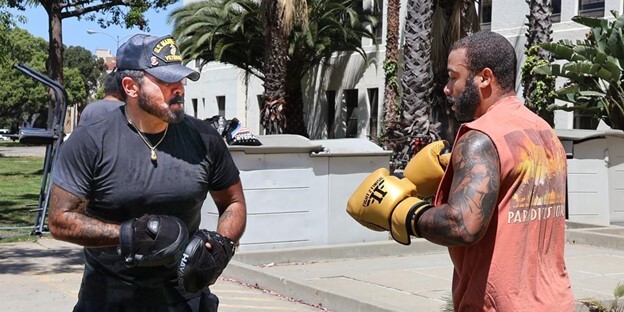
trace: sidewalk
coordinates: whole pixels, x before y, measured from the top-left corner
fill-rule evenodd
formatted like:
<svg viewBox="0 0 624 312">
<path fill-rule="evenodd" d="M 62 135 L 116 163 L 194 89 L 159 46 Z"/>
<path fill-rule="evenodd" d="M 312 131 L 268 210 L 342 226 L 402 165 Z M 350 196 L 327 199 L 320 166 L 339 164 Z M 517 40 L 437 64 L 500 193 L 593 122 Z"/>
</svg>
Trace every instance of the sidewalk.
<svg viewBox="0 0 624 312">
<path fill-rule="evenodd" d="M 44 237 L 36 242 L 25 242 L 0 244 L 0 311 L 22 312 L 49 311 L 71 311 L 76 302 L 82 274 L 82 250 L 79 246 Z M 211 289 L 220 299 L 219 312 L 269 311 L 316 312 L 323 310 L 278 295 L 237 281 L 225 278 L 221 278 Z"/>
<path fill-rule="evenodd" d="M 410 246 L 403 246 L 390 241 L 264 251 L 239 251 L 218 282 L 211 288 L 221 301 L 219 312 L 250 311 L 334 311 L 338 312 L 365 311 L 440 311 L 450 296 L 452 268 L 446 249 L 417 238 Z M 36 242 L 0 244 L 0 311 L 69 311 L 76 300 L 82 269 L 81 247 L 43 237 Z M 566 261 L 576 299 L 589 298 L 613 300 L 613 290 L 620 282 L 624 282 L 624 227 L 611 227 L 567 228 Z M 588 311 L 579 304 L 576 311 Z"/>
<path fill-rule="evenodd" d="M 318 248 L 300 248 L 296 249 L 239 253 L 224 274 L 233 278 L 323 307 L 339 312 L 358 311 L 440 311 L 450 297 L 452 266 L 446 248 L 433 244 L 418 238 L 409 246 L 403 246 L 392 241 L 343 245 Z M 620 282 L 624 283 L 624 226 L 597 227 L 570 224 L 566 233 L 567 241 L 565 257 L 575 299 L 591 298 L 603 301 L 608 308 L 615 288 Z M 578 302 L 576 311 L 589 311 Z"/>
</svg>

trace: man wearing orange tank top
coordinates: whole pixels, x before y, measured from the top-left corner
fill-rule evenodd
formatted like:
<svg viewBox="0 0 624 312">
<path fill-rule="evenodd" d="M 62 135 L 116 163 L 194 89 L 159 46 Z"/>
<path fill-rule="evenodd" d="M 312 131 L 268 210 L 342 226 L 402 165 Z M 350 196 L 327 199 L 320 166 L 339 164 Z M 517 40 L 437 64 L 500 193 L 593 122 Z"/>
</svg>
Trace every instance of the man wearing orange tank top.
<svg viewBox="0 0 624 312">
<path fill-rule="evenodd" d="M 452 108 L 458 120 L 464 123 L 459 130 L 454 142 L 451 158 L 440 181 L 432 205 L 417 197 L 418 183 L 414 182 L 419 170 L 426 171 L 426 164 L 409 173 L 410 179 L 400 179 L 379 170 L 370 175 L 353 194 L 346 209 L 351 216 L 363 225 L 375 230 L 389 230 L 397 243 L 410 244 L 409 236 L 421 237 L 447 247 L 454 267 L 452 288 L 454 311 L 574 311 L 574 299 L 564 259 L 565 235 L 566 178 L 567 172 L 565 152 L 555 132 L 547 123 L 524 106 L 514 91 L 516 79 L 516 56 L 513 46 L 501 35 L 486 30 L 461 39 L 454 44 L 448 58 L 448 71 L 449 79 L 444 91 L 453 104 Z"/>
</svg>

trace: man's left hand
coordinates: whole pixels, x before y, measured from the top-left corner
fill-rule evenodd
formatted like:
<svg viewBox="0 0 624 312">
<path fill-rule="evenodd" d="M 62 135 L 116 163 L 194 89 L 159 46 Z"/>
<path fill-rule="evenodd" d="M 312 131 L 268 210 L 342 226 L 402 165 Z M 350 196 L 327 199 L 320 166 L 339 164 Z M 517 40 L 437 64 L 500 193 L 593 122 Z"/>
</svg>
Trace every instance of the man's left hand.
<svg viewBox="0 0 624 312">
<path fill-rule="evenodd" d="M 178 268 L 178 283 L 185 291 L 192 292 L 196 292 L 215 283 L 231 259 L 234 254 L 234 242 L 228 238 L 214 231 L 199 230 L 190 241 L 182 256 Z M 206 247 L 206 243 L 210 244 L 210 248 Z"/>
</svg>

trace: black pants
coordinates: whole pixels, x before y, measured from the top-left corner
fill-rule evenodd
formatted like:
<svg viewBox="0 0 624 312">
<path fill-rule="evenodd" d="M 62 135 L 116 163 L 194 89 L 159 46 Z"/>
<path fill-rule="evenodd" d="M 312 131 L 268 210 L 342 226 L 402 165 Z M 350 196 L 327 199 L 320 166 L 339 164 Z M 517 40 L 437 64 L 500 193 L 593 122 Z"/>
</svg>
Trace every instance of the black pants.
<svg viewBox="0 0 624 312">
<path fill-rule="evenodd" d="M 116 311 L 141 312 L 217 312 L 219 301 L 217 297 L 207 288 L 197 293 L 187 293 L 180 290 L 174 282 L 146 285 L 138 285 L 129 283 L 99 271 L 86 264 L 79 294 L 79 299 L 74 308 L 74 312 Z"/>
</svg>

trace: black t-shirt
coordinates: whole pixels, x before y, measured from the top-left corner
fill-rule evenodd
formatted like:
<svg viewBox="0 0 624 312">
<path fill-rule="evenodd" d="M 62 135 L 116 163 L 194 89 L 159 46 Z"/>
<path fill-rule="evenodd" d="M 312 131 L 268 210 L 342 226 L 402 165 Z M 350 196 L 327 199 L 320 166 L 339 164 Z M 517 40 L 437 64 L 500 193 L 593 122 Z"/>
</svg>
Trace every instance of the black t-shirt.
<svg viewBox="0 0 624 312">
<path fill-rule="evenodd" d="M 102 119 L 77 127 L 63 145 L 52 173 L 52 182 L 67 191 L 89 200 L 87 214 L 101 220 L 118 223 L 146 214 L 164 214 L 177 216 L 185 221 L 190 233 L 196 232 L 200 224 L 201 208 L 209 190 L 223 190 L 238 180 L 239 172 L 222 138 L 215 129 L 206 123 L 187 115 L 182 122 L 170 125 L 163 140 L 156 148 L 157 162 L 150 161 L 150 150 L 126 119 L 124 107 L 112 112 Z M 94 261 L 117 273 L 130 276 L 150 276 L 150 270 L 129 269 L 118 265 L 117 248 L 85 248 L 86 260 L 90 262 Z M 146 136 L 154 145 L 163 136 L 164 132 Z M 152 273 L 161 272 L 166 276 L 176 272 L 174 268 L 164 270 L 160 268 Z"/>
</svg>

